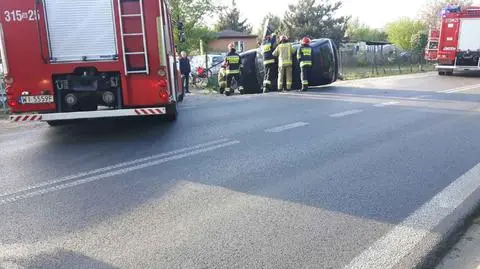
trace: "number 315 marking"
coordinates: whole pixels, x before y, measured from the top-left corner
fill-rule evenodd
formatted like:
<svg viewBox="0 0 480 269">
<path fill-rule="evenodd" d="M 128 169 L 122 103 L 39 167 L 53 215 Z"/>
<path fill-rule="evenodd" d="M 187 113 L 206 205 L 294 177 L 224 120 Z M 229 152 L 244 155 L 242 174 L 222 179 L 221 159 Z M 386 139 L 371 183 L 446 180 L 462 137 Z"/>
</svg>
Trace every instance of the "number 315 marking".
<svg viewBox="0 0 480 269">
<path fill-rule="evenodd" d="M 38 10 L 30 10 L 26 11 L 16 10 L 12 10 L 10 11 L 4 11 L 4 20 L 7 22 L 14 22 L 31 21 L 35 21 L 40 19 L 40 14 Z"/>
</svg>

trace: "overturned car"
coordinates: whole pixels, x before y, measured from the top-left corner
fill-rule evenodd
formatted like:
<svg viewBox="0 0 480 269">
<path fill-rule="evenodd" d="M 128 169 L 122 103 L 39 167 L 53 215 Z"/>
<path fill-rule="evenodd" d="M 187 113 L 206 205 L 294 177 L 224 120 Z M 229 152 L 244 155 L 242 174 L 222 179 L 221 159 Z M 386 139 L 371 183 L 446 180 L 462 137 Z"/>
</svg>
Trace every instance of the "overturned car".
<svg viewBox="0 0 480 269">
<path fill-rule="evenodd" d="M 318 86 L 331 84 L 338 79 L 339 68 L 338 51 L 332 40 L 324 38 L 322 39 L 313 39 L 310 45 L 313 51 L 312 67 L 310 72 L 309 83 L 310 86 Z M 243 69 L 241 77 L 242 83 L 244 88 L 242 93 L 261 93 L 262 91 L 264 77 L 263 54 L 261 53 L 261 49 L 253 49 L 240 54 L 243 65 Z M 300 68 L 295 54 L 293 66 L 293 84 L 292 89 L 301 89 Z M 296 50 L 299 48 L 300 44 L 294 42 L 293 46 L 296 54 Z M 277 78 L 275 76 L 273 88 L 277 89 Z"/>
</svg>

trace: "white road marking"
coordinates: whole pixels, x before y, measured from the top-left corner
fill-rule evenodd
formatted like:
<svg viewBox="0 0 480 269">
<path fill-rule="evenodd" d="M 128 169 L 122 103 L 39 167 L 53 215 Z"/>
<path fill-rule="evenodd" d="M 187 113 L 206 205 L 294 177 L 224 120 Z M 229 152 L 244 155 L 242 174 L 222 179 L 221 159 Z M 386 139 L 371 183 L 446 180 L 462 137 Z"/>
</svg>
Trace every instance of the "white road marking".
<svg viewBox="0 0 480 269">
<path fill-rule="evenodd" d="M 418 96 L 410 98 L 410 99 L 415 100 L 426 98 L 431 97 L 431 95 L 422 95 Z"/>
<path fill-rule="evenodd" d="M 76 174 L 64 177 L 57 180 L 43 182 L 39 184 L 33 185 L 26 188 L 21 189 L 14 192 L 6 193 L 0 195 L 0 199 L 5 197 L 19 194 L 22 192 L 30 191 L 36 189 L 48 186 L 62 183 L 84 177 L 99 173 L 101 173 L 120 168 L 133 165 L 144 162 L 173 155 L 195 150 L 206 147 L 227 142 L 230 139 L 222 139 L 210 142 L 201 144 L 172 151 L 150 156 L 134 160 L 113 165 L 97 169 Z"/>
<path fill-rule="evenodd" d="M 392 102 L 381 103 L 373 105 L 376 107 L 384 107 L 394 105 L 399 104 L 399 102 L 392 101 Z"/>
<path fill-rule="evenodd" d="M 228 142 L 211 146 L 210 147 L 202 148 L 183 153 L 174 155 L 156 160 L 139 164 L 97 175 L 69 182 L 65 182 L 65 183 L 48 187 L 42 188 L 37 189 L 13 196 L 0 200 L 0 205 L 11 203 L 29 198 L 64 189 L 69 188 L 88 183 L 101 180 L 107 178 L 124 174 L 134 171 L 158 165 L 164 163 L 192 156 L 222 148 L 238 144 L 241 142 L 236 140 Z"/>
<path fill-rule="evenodd" d="M 480 87 L 480 84 L 476 84 L 474 85 L 470 85 L 456 88 L 443 90 L 439 91 L 436 92 L 439 93 L 448 93 L 446 94 L 460 92 L 468 90 L 475 89 Z"/>
<path fill-rule="evenodd" d="M 451 214 L 473 193 L 480 187 L 480 163 L 461 176 L 427 202 L 388 233 L 381 238 L 368 249 L 352 260 L 350 264 L 345 267 L 345 269 L 387 269 L 395 267 L 404 257 L 408 256 L 419 243 L 428 235 L 434 233 L 433 229 L 438 226 L 441 222 Z"/>
<path fill-rule="evenodd" d="M 357 109 L 353 109 L 355 110 L 344 111 L 346 112 L 337 113 L 329 115 L 330 117 L 335 118 L 345 117 L 346 116 L 355 114 L 363 112 L 363 110 Z"/>
<path fill-rule="evenodd" d="M 276 133 L 291 129 L 292 129 L 309 125 L 309 123 L 303 122 L 296 122 L 294 123 L 293 123 L 276 127 L 264 130 L 266 131 L 264 132 L 269 132 Z"/>
</svg>

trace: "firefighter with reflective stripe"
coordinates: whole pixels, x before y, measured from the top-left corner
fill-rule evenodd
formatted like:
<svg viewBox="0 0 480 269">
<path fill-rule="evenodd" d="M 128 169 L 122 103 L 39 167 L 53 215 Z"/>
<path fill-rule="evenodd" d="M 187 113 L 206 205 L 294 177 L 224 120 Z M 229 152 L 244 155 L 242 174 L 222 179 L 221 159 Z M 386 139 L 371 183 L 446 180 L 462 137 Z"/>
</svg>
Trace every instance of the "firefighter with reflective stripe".
<svg viewBox="0 0 480 269">
<path fill-rule="evenodd" d="M 271 36 L 269 35 L 266 36 L 264 41 L 262 45 L 262 51 L 264 60 L 263 65 L 264 63 L 264 69 L 265 73 L 264 75 L 263 92 L 266 93 L 270 90 L 272 89 L 272 82 L 274 75 L 275 74 L 272 72 L 276 72 L 275 65 L 276 58 L 273 56 L 273 52 L 275 48 L 276 42 L 276 34 L 272 34 Z"/>
<path fill-rule="evenodd" d="M 292 45 L 288 40 L 287 36 L 281 36 L 280 39 L 279 44 L 273 52 L 273 56 L 278 57 L 278 90 L 285 91 L 284 86 L 284 80 L 286 80 L 286 90 L 290 90 L 292 86 L 292 56 L 294 52 Z"/>
<path fill-rule="evenodd" d="M 299 62 L 300 68 L 301 69 L 302 91 L 307 91 L 309 86 L 309 79 L 308 81 L 310 71 L 312 64 L 312 49 L 310 46 L 311 41 L 308 37 L 304 37 L 301 41 L 301 46 L 298 48 L 297 53 L 297 58 Z"/>
<path fill-rule="evenodd" d="M 226 79 L 227 83 L 225 91 L 226 96 L 234 93 L 234 89 L 232 87 L 232 82 L 234 78 L 239 86 L 240 86 L 241 82 L 240 81 L 240 76 L 242 65 L 240 56 L 236 52 L 235 46 L 232 42 L 228 46 L 229 51 L 226 57 L 224 64 L 226 67 Z"/>
</svg>

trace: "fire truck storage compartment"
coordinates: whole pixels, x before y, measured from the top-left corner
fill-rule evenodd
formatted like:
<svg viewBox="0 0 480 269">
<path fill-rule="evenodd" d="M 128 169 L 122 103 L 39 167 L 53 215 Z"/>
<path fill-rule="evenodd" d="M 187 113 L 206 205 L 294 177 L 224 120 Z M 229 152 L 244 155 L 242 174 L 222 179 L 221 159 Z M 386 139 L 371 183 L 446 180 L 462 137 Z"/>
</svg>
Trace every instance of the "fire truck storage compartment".
<svg viewBox="0 0 480 269">
<path fill-rule="evenodd" d="M 83 0 L 79 1 L 65 0 L 44 0 L 45 13 L 47 24 L 48 36 L 51 60 L 53 62 L 97 61 L 102 60 L 116 60 L 118 56 L 114 18 L 113 0 Z"/>
<path fill-rule="evenodd" d="M 478 32 L 480 28 L 480 19 L 476 18 L 463 18 L 460 23 L 460 27 L 458 43 L 458 51 L 457 56 L 456 65 L 463 66 L 478 66 L 479 62 L 480 50 L 480 36 Z"/>
<path fill-rule="evenodd" d="M 99 72 L 95 67 L 89 67 L 85 68 L 76 68 L 72 74 L 57 74 L 53 76 L 55 92 L 55 97 L 57 100 L 57 112 L 93 111 L 99 110 L 99 107 L 122 108 L 122 101 L 120 72 Z"/>
</svg>

